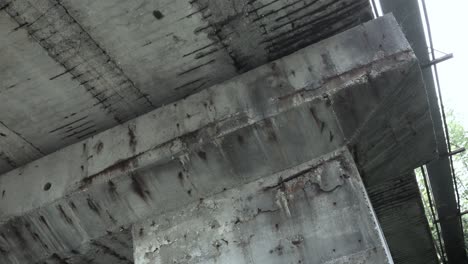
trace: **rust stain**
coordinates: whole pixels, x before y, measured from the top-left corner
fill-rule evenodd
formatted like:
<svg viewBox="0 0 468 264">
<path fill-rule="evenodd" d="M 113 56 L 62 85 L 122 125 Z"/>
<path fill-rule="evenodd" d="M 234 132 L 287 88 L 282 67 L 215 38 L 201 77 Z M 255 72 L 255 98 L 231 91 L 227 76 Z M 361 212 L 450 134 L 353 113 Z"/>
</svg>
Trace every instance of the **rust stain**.
<svg viewBox="0 0 468 264">
<path fill-rule="evenodd" d="M 268 119 L 267 118 L 264 122 L 264 126 L 267 133 L 267 139 L 270 141 L 277 142 L 278 140 L 272 120 Z"/>
<path fill-rule="evenodd" d="M 131 184 L 132 189 L 139 197 L 145 201 L 147 201 L 148 196 L 151 197 L 151 193 L 147 190 L 145 188 L 146 184 L 143 179 L 140 175 L 136 173 L 132 173 L 131 176 L 132 183 Z"/>
<path fill-rule="evenodd" d="M 98 204 L 93 200 L 89 197 L 88 196 L 87 201 L 88 207 L 94 212 L 99 215 L 100 215 L 100 208 Z"/>
<path fill-rule="evenodd" d="M 325 124 L 326 125 L 324 121 L 323 121 L 318 118 L 316 113 L 314 107 L 310 107 L 309 110 L 318 128 L 319 127 L 320 129 L 320 131 L 322 134 L 325 128 Z"/>
<path fill-rule="evenodd" d="M 298 238 L 299 239 L 295 239 L 290 242 L 295 246 L 299 246 L 302 242 L 302 240 Z"/>
<path fill-rule="evenodd" d="M 244 137 L 243 139 L 242 135 L 238 135 L 237 138 L 237 140 L 240 145 L 244 144 Z"/>
<path fill-rule="evenodd" d="M 202 160 L 206 160 L 207 158 L 206 152 L 202 151 L 198 151 L 197 154 Z"/>
<path fill-rule="evenodd" d="M 71 218 L 66 214 L 62 206 L 63 205 L 58 205 L 57 208 L 59 210 L 60 214 L 65 221 L 69 224 L 73 224 L 73 222 Z"/>
<path fill-rule="evenodd" d="M 284 247 L 280 244 L 278 245 L 273 249 L 272 249 L 268 252 L 270 252 L 270 254 L 276 253 L 279 256 L 283 255 L 283 253 Z"/>
<path fill-rule="evenodd" d="M 109 218 L 112 222 L 113 224 L 117 224 L 117 220 L 110 214 L 108 210 L 106 210 L 106 212 Z"/>
<path fill-rule="evenodd" d="M 99 141 L 94 147 L 95 150 L 97 154 L 100 154 L 103 149 L 104 145 L 102 141 Z"/>
<path fill-rule="evenodd" d="M 108 186 L 109 192 L 112 196 L 116 196 L 118 195 L 117 190 L 117 188 L 115 184 L 112 180 L 109 180 L 108 182 Z"/>
<path fill-rule="evenodd" d="M 135 124 L 131 124 L 133 125 L 128 125 L 128 132 L 129 140 L 129 144 L 134 154 L 136 151 L 137 139 L 135 133 Z"/>
<path fill-rule="evenodd" d="M 138 162 L 138 155 L 134 156 L 127 159 L 122 159 L 111 165 L 99 172 L 95 174 L 89 176 L 82 179 L 80 185 L 78 189 L 82 190 L 89 186 L 94 180 L 100 176 L 109 174 L 113 172 L 122 172 L 127 171 L 131 168 L 137 166 Z"/>
<path fill-rule="evenodd" d="M 307 184 L 314 184 L 319 185 L 320 190 L 324 192 L 332 192 L 336 189 L 340 187 L 341 185 L 336 186 L 330 190 L 323 190 L 320 185 L 320 184 L 316 182 L 310 177 L 315 174 L 309 174 L 313 171 L 317 169 L 323 165 L 323 164 L 328 162 L 337 161 L 341 164 L 345 164 L 340 166 L 346 171 L 350 171 L 350 167 L 346 165 L 344 160 L 343 160 L 341 156 L 336 156 L 338 157 L 333 157 L 329 159 L 321 161 L 321 162 L 310 167 L 302 170 L 284 179 L 280 177 L 278 180 L 278 183 L 273 185 L 264 187 L 262 191 L 268 191 L 272 189 L 278 189 L 287 193 L 290 193 L 303 188 Z M 345 174 L 341 175 L 341 178 L 350 178 Z"/>
<path fill-rule="evenodd" d="M 52 229 L 50 227 L 44 216 L 40 215 L 39 218 L 42 223 L 50 230 Z"/>
<path fill-rule="evenodd" d="M 179 172 L 178 175 L 178 179 L 182 187 L 183 185 L 184 187 L 184 176 L 182 172 Z"/>
<path fill-rule="evenodd" d="M 106 245 L 102 244 L 97 241 L 93 241 L 92 244 L 93 245 L 98 248 L 102 250 L 106 255 L 110 255 L 119 260 L 118 262 L 121 263 L 133 264 L 133 261 L 132 261 L 128 259 L 123 255 L 122 255 Z"/>
</svg>

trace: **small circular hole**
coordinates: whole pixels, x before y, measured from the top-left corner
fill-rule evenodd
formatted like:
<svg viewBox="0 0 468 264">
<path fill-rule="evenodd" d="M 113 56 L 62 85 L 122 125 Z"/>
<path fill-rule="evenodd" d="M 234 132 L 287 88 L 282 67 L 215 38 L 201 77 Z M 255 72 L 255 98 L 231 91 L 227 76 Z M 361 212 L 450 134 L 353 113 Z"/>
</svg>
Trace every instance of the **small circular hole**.
<svg viewBox="0 0 468 264">
<path fill-rule="evenodd" d="M 43 189 L 45 190 L 43 191 L 47 191 L 51 188 L 52 184 L 48 182 L 48 183 L 45 184 Z"/>
<path fill-rule="evenodd" d="M 163 18 L 165 16 L 158 10 L 154 10 L 153 13 L 154 17 L 159 20 Z"/>
</svg>

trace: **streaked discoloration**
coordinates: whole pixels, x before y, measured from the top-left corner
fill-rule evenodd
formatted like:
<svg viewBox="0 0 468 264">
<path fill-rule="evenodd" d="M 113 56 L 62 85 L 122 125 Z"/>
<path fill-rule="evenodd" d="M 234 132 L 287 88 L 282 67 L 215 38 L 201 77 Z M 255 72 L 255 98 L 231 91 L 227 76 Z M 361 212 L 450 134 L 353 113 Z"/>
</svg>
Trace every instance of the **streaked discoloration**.
<svg viewBox="0 0 468 264">
<path fill-rule="evenodd" d="M 132 224 L 154 213 L 164 213 L 308 161 L 344 146 L 353 150 L 354 158 L 368 187 L 378 185 L 382 179 L 408 170 L 430 158 L 434 144 L 424 87 L 421 82 L 419 68 L 407 42 L 393 19 L 386 17 L 358 27 L 203 91 L 109 130 L 83 142 L 69 147 L 0 177 L 0 185 L 7 191 L 0 201 L 1 232 L 12 248 L 2 255 L 6 262 L 16 258 L 25 263 L 39 259 L 45 260 L 56 254 L 64 258 L 75 256 L 74 251 L 91 252 L 96 249 L 91 242 L 125 230 Z M 281 189 L 276 200 L 284 210 L 294 213 L 285 191 Z M 332 191 L 341 189 L 331 182 L 324 190 Z M 342 103 L 345 97 L 354 98 L 355 104 Z M 414 131 L 426 131 L 421 138 L 415 139 Z M 274 248 L 273 252 L 285 252 L 283 245 Z M 45 192 L 43 187 L 49 181 L 53 187 Z M 60 204 L 67 217 L 56 208 Z M 214 244 L 221 247 L 225 242 L 221 240 Z M 302 240 L 294 237 L 296 245 Z M 411 124 L 400 120 L 411 120 Z"/>
<path fill-rule="evenodd" d="M 362 182 L 350 154 L 345 149 L 321 157 L 317 159 L 260 179 L 190 204 L 184 208 L 163 214 L 158 214 L 133 226 L 135 264 L 183 263 L 187 264 L 208 263 L 281 263 L 351 263 L 386 264 L 393 263 L 390 256 Z"/>
</svg>

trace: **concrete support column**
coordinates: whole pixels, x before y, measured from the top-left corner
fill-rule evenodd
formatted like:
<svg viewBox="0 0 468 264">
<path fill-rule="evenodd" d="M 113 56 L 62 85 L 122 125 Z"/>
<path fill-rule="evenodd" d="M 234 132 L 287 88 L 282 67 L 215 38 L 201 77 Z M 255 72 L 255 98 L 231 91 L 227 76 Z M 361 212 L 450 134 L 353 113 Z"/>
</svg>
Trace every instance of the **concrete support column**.
<svg viewBox="0 0 468 264">
<path fill-rule="evenodd" d="M 182 209 L 154 216 L 143 222 L 133 226 L 135 264 L 185 263 L 189 264 L 202 263 L 279 263 L 393 263 L 389 253 L 380 228 L 353 160 L 347 151 L 339 150 L 320 158 L 226 191 L 190 204 Z"/>
</svg>

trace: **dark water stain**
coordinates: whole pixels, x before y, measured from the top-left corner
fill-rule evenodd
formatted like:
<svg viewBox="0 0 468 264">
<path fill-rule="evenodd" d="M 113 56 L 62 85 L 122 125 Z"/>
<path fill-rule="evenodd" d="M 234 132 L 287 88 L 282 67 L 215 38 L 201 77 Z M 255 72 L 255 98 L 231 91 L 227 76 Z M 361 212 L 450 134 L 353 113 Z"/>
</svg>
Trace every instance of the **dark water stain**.
<svg viewBox="0 0 468 264">
<path fill-rule="evenodd" d="M 88 196 L 87 201 L 88 207 L 94 212 L 98 215 L 100 215 L 100 208 L 98 204 L 92 199 L 89 197 Z"/>
<path fill-rule="evenodd" d="M 104 145 L 102 141 L 99 141 L 94 147 L 95 149 L 97 154 L 100 154 L 103 149 Z"/>
<path fill-rule="evenodd" d="M 67 223 L 72 225 L 73 223 L 72 219 L 66 214 L 62 206 L 63 205 L 58 205 L 57 208 L 59 210 L 60 214 L 62 217 Z"/>
<path fill-rule="evenodd" d="M 131 176 L 132 181 L 131 185 L 132 189 L 139 197 L 145 201 L 147 201 L 148 196 L 150 196 L 150 192 L 149 191 L 145 189 L 145 185 L 146 185 L 144 181 L 140 175 L 136 173 L 132 173 Z"/>
<path fill-rule="evenodd" d="M 203 160 L 207 160 L 207 157 L 206 152 L 200 150 L 200 151 L 197 152 L 197 155 Z"/>
<path fill-rule="evenodd" d="M 52 229 L 50 227 L 44 216 L 40 215 L 39 218 L 40 220 L 44 225 L 45 226 L 50 230 Z"/>
<path fill-rule="evenodd" d="M 54 263 L 63 264 L 69 264 L 69 262 L 64 258 L 63 258 L 56 253 L 54 253 L 54 255 L 53 253 L 51 257 L 54 261 Z"/>
<path fill-rule="evenodd" d="M 113 197 L 118 196 L 117 189 L 116 185 L 115 184 L 112 180 L 109 180 L 108 183 L 108 188 L 109 192 Z"/>
<path fill-rule="evenodd" d="M 128 128 L 129 144 L 134 154 L 136 150 L 137 140 L 135 133 L 135 125 L 129 125 Z"/>
<path fill-rule="evenodd" d="M 244 137 L 243 139 L 242 135 L 238 135 L 237 138 L 238 143 L 241 145 L 244 143 Z"/>
<path fill-rule="evenodd" d="M 77 188 L 81 190 L 89 186 L 94 180 L 100 176 L 114 172 L 119 171 L 121 172 L 126 171 L 131 167 L 133 166 L 134 167 L 138 165 L 138 155 L 126 159 L 122 159 L 104 169 L 98 173 L 92 175 L 85 178 L 81 180 L 80 184 L 81 185 Z"/>
</svg>

